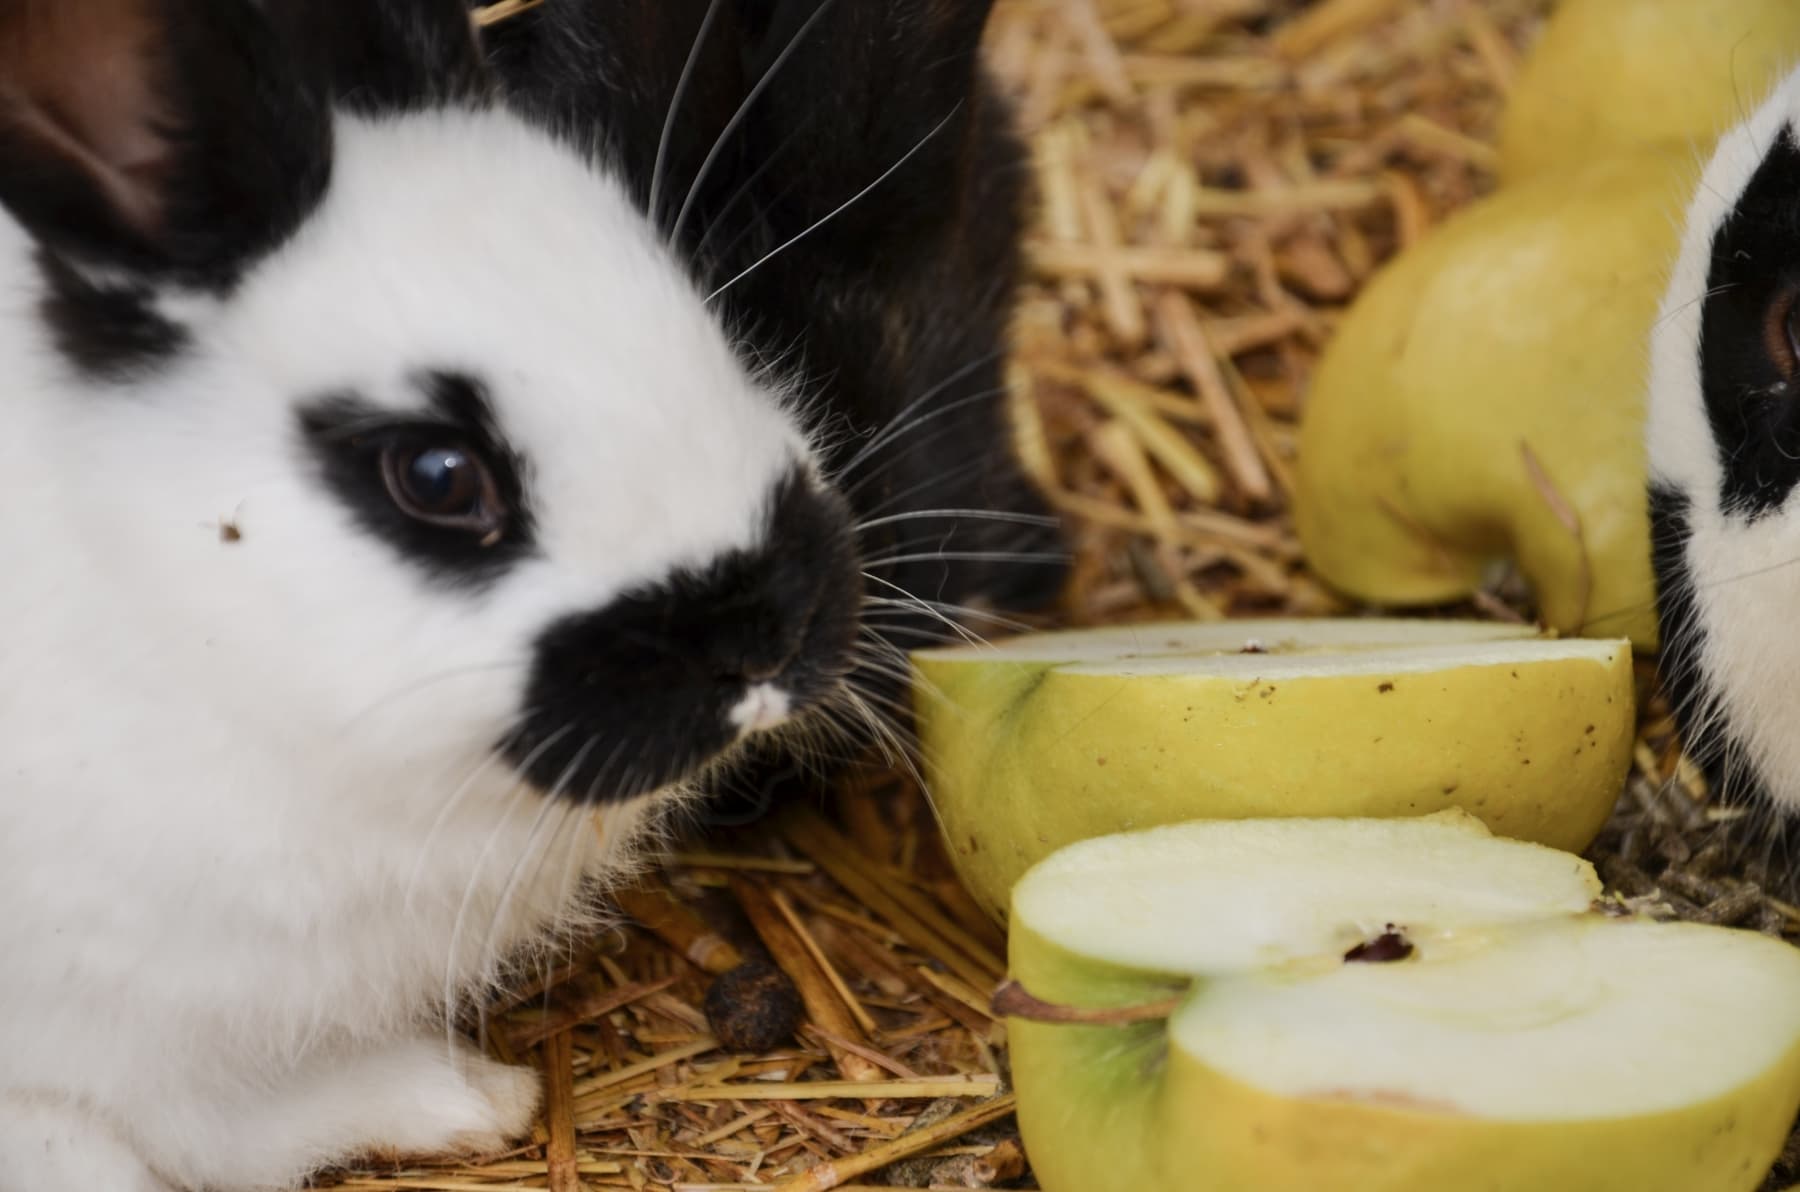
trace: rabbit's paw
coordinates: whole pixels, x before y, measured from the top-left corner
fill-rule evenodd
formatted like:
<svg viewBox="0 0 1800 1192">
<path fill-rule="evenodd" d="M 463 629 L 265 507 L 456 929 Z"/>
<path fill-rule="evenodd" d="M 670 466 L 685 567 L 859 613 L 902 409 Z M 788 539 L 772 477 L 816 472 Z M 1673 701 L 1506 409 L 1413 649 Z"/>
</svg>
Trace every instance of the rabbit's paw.
<svg viewBox="0 0 1800 1192">
<path fill-rule="evenodd" d="M 388 1072 L 390 1093 L 380 1105 L 371 1104 L 361 1122 L 368 1135 L 359 1150 L 381 1156 L 415 1158 L 446 1154 L 488 1154 L 501 1151 L 528 1132 L 541 1102 L 541 1084 L 536 1071 L 497 1063 L 459 1045 L 452 1053 L 441 1040 L 413 1042 L 392 1055 L 372 1058 L 369 1063 Z M 345 1082 L 362 1088 L 370 1073 L 353 1064 L 342 1071 Z"/>
<path fill-rule="evenodd" d="M 450 1150 L 473 1153 L 486 1153 L 500 1150 L 529 1132 L 541 1104 L 542 1088 L 538 1073 L 532 1069 L 501 1064 L 470 1052 L 462 1057 L 464 1079 L 486 1104 L 484 1127 L 451 1139 Z"/>
<path fill-rule="evenodd" d="M 378 1050 L 322 1058 L 271 1098 L 233 1120 L 228 1146 L 211 1152 L 215 1162 L 196 1170 L 201 1185 L 234 1190 L 286 1187 L 321 1167 L 361 1160 L 391 1161 L 455 1154 L 470 1155 L 500 1152 L 528 1132 L 540 1103 L 540 1085 L 535 1071 L 498 1064 L 459 1044 L 453 1047 L 437 1037 L 403 1040 Z"/>
</svg>

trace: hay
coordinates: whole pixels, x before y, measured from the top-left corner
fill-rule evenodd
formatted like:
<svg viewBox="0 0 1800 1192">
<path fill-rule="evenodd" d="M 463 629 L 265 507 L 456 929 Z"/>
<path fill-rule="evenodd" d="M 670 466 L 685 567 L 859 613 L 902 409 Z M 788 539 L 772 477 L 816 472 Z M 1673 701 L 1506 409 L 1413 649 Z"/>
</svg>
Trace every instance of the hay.
<svg viewBox="0 0 1800 1192">
<path fill-rule="evenodd" d="M 1075 623 L 1256 614 L 1325 615 L 1348 611 L 1304 570 L 1287 510 L 1295 461 L 1295 422 L 1308 374 L 1346 303 L 1385 260 L 1492 185 L 1494 120 L 1545 0 L 1000 0 L 989 48 L 1030 134 L 1042 198 L 1011 379 L 1024 459 L 1073 527 L 1079 561 L 1066 615 Z M 745 835 L 741 855 L 675 855 L 657 886 L 626 897 L 635 919 L 494 1011 L 489 1045 L 497 1056 L 545 1067 L 550 1105 L 538 1133 L 507 1155 L 345 1172 L 323 1184 L 352 1190 L 669 1188 L 674 1192 L 1032 1186 L 1010 1113 L 1003 1026 L 990 1017 L 989 996 L 1003 976 L 1004 943 L 954 881 L 921 798 L 902 777 L 874 771 L 846 784 L 834 820 L 804 811 Z M 1678 755 L 1663 707 L 1648 700 L 1636 773 L 1594 857 L 1614 890 L 1650 912 L 1800 934 L 1800 910 L 1768 896 L 1769 868 Z M 711 1034 L 703 1004 L 716 976 L 767 955 L 792 979 L 805 1019 L 799 1034 L 760 1054 L 725 1052 Z M 1518 619 L 1531 614 L 1515 586 L 1500 585 L 1460 611 Z M 1791 1148 L 1782 1183 L 1800 1177 L 1800 1151 Z"/>
</svg>

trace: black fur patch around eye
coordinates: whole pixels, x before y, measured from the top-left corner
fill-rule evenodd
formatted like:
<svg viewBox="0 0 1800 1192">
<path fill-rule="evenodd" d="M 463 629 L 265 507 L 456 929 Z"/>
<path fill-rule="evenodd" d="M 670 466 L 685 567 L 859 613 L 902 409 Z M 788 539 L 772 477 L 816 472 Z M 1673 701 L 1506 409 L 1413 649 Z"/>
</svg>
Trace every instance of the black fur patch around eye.
<svg viewBox="0 0 1800 1192">
<path fill-rule="evenodd" d="M 772 682 L 798 711 L 822 698 L 848 669 L 862 597 L 845 508 L 796 472 L 778 486 L 769 504 L 767 537 L 755 548 L 731 552 L 700 569 L 686 570 L 550 626 L 538 640 L 520 729 L 501 744 L 503 751 L 520 773 L 542 790 L 578 802 L 599 803 L 629 799 L 689 778 L 728 748 L 738 736 L 729 714 L 755 682 Z"/>
<path fill-rule="evenodd" d="M 57 350 L 80 372 L 96 379 L 122 381 L 155 367 L 180 352 L 190 340 L 186 330 L 159 313 L 147 286 L 105 286 L 94 283 L 50 253 L 40 251 L 37 262 L 48 288 L 40 309 Z"/>
<path fill-rule="evenodd" d="M 303 445 L 318 465 L 322 479 L 363 528 L 389 544 L 396 552 L 426 568 L 434 577 L 460 584 L 483 586 L 535 551 L 534 526 L 525 485 L 526 463 L 504 440 L 478 381 L 451 372 L 430 372 L 417 378 L 426 404 L 417 416 L 400 415 L 349 394 L 331 394 L 302 409 L 299 418 Z M 468 530 L 426 523 L 404 512 L 393 500 L 382 471 L 382 454 L 392 446 L 412 444 L 421 447 L 451 445 L 468 447 L 486 463 L 506 514 L 502 531 L 492 542 Z"/>
<path fill-rule="evenodd" d="M 1724 472 L 1720 498 L 1725 511 L 1753 521 L 1782 506 L 1800 479 L 1800 388 L 1782 373 L 1768 346 L 1767 319 L 1781 293 L 1800 282 L 1800 145 L 1791 126 L 1778 136 L 1732 212 L 1716 233 L 1701 322 L 1700 365 L 1705 408 Z"/>
</svg>

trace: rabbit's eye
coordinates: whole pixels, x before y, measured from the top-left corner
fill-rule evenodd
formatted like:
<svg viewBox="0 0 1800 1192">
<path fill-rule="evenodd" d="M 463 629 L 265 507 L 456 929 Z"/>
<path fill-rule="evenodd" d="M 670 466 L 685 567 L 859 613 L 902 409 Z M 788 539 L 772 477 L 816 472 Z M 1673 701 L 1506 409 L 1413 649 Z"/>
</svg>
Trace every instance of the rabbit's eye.
<svg viewBox="0 0 1800 1192">
<path fill-rule="evenodd" d="M 1790 302 L 1785 324 L 1788 358 L 1791 364 L 1790 375 L 1800 371 L 1800 299 Z"/>
<path fill-rule="evenodd" d="M 457 444 L 394 444 L 382 452 L 382 469 L 390 497 L 403 512 L 421 521 L 480 534 L 485 542 L 496 541 L 504 530 L 505 511 L 491 470 L 477 452 Z"/>
<path fill-rule="evenodd" d="M 1800 288 L 1789 287 L 1780 292 L 1769 308 L 1765 328 L 1765 341 L 1772 360 L 1783 378 L 1790 382 L 1800 380 Z"/>
</svg>

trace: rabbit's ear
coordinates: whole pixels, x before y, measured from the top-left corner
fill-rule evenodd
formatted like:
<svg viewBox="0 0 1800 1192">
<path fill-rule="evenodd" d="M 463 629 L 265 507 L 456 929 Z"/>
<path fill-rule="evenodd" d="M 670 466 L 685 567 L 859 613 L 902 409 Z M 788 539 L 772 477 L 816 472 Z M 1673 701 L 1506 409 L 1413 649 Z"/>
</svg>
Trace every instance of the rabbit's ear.
<svg viewBox="0 0 1800 1192">
<path fill-rule="evenodd" d="M 486 96 L 491 84 L 467 0 L 273 0 L 270 11 L 296 49 L 328 83 L 338 105 L 368 115 L 427 108 Z"/>
<path fill-rule="evenodd" d="M 198 285 L 225 286 L 248 262 L 282 242 L 309 213 L 326 185 L 331 160 L 327 98 L 304 80 L 257 5 L 236 0 L 7 0 L 0 7 L 0 202 L 45 248 L 82 266 Z"/>
</svg>

